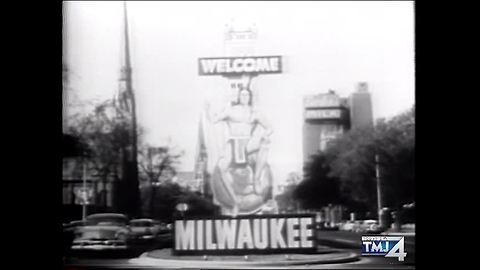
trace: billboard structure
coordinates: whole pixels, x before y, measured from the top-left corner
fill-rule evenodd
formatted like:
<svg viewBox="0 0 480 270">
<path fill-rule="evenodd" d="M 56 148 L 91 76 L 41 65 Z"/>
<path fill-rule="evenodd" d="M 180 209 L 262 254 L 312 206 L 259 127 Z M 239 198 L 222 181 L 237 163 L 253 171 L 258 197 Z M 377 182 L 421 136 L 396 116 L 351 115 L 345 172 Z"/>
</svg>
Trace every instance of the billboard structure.
<svg viewBox="0 0 480 270">
<path fill-rule="evenodd" d="M 275 213 L 276 209 L 273 197 L 273 177 L 268 161 L 268 153 L 270 142 L 269 136 L 274 132 L 263 113 L 257 109 L 255 95 L 252 89 L 251 84 L 253 78 L 263 74 L 277 74 L 282 72 L 282 56 L 253 56 L 251 50 L 243 50 L 241 46 L 228 46 L 230 55 L 236 52 L 243 53 L 235 56 L 208 58 L 202 58 L 198 59 L 199 75 L 204 76 L 218 75 L 226 78 L 230 87 L 226 94 L 231 96 L 231 100 L 221 108 L 213 109 L 207 100 L 201 115 L 199 130 L 199 140 L 196 165 L 197 177 L 203 179 L 205 185 L 204 192 L 211 195 L 215 204 L 221 207 L 221 215 L 235 216 L 262 213 Z M 245 37 L 256 38 L 256 34 L 248 34 L 250 30 L 240 31 L 230 30 L 226 36 L 230 38 L 226 42 L 236 42 L 236 34 Z M 248 43 L 242 38 L 242 45 L 249 47 Z"/>
<path fill-rule="evenodd" d="M 177 219 L 174 225 L 175 235 L 174 242 L 173 255 L 204 255 L 206 254 L 223 255 L 263 254 L 282 253 L 298 253 L 311 254 L 317 252 L 317 246 L 314 228 L 314 216 L 306 214 L 302 215 L 262 215 L 234 217 L 225 217 L 219 216 L 207 219 Z"/>
</svg>

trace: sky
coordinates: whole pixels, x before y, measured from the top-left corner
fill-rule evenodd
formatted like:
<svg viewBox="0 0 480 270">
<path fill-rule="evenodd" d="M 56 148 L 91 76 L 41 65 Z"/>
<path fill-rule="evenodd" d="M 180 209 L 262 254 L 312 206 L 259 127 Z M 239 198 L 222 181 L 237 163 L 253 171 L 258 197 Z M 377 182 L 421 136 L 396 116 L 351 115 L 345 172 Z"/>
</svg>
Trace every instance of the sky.
<svg viewBox="0 0 480 270">
<path fill-rule="evenodd" d="M 198 76 L 198 58 L 225 56 L 224 33 L 227 24 L 243 27 L 255 24 L 259 34 L 255 44 L 255 55 L 281 55 L 283 63 L 283 73 L 262 75 L 255 79 L 252 86 L 258 94 L 258 106 L 274 128 L 269 159 L 277 183 L 284 181 L 288 172 L 302 172 L 302 102 L 305 95 L 320 93 L 333 89 L 342 97 L 350 95 L 359 81 L 368 82 L 372 100 L 374 118 L 391 117 L 410 108 L 415 103 L 414 4 L 406 1 L 336 2 L 241 1 L 183 2 L 147 2 L 127 2 L 134 89 L 137 101 L 138 123 L 146 130 L 145 141 L 154 145 L 163 144 L 169 139 L 185 151 L 180 167 L 184 172 L 193 170 L 200 113 L 205 100 L 218 100 L 227 90 L 227 79 L 217 76 Z M 99 101 L 112 98 L 118 89 L 123 45 L 123 2 L 85 2 L 64 2 L 64 62 L 68 65 L 70 80 L 68 95 L 70 99 Z"/>
</svg>

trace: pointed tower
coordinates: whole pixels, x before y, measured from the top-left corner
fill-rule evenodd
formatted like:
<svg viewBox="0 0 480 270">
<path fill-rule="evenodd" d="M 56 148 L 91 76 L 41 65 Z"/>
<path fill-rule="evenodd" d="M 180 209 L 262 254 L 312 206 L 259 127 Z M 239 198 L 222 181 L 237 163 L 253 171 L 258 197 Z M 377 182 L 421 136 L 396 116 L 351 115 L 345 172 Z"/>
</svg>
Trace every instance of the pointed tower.
<svg viewBox="0 0 480 270">
<path fill-rule="evenodd" d="M 63 2 L 63 6 L 62 7 L 63 11 L 62 22 L 62 127 L 63 133 L 66 133 L 68 122 L 67 113 L 68 99 L 69 77 L 69 70 L 67 62 L 67 55 L 68 39 L 67 32 L 68 34 L 67 23 L 67 3 Z"/>
<path fill-rule="evenodd" d="M 210 175 L 209 175 L 207 167 L 208 165 L 207 144 L 204 131 L 204 116 L 202 112 L 200 119 L 198 129 L 197 149 L 196 150 L 195 167 L 194 169 L 196 185 L 198 189 L 204 196 L 204 197 L 211 198 L 211 192 L 209 184 Z"/>
<path fill-rule="evenodd" d="M 138 177 L 137 144 L 137 129 L 136 108 L 135 97 L 132 84 L 132 70 L 130 58 L 130 53 L 128 29 L 128 20 L 126 2 L 124 2 L 124 41 L 123 60 L 120 77 L 119 88 L 115 102 L 117 110 L 117 118 L 125 124 L 127 132 L 125 132 L 123 141 L 120 180 L 117 191 L 117 204 L 118 210 L 131 216 L 136 216 L 139 212 L 140 206 L 139 183 Z"/>
</svg>

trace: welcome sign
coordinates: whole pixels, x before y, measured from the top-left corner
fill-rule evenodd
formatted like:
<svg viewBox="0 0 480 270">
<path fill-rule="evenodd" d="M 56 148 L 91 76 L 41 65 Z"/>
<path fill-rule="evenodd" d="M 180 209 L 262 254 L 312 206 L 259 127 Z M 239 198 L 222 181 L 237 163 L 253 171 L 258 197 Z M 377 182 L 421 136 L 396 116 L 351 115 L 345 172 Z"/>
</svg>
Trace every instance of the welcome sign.
<svg viewBox="0 0 480 270">
<path fill-rule="evenodd" d="M 257 56 L 255 57 L 232 57 L 210 58 L 199 58 L 199 75 L 231 75 L 254 74 L 282 73 L 282 60 L 281 56 Z"/>
<path fill-rule="evenodd" d="M 209 219 L 190 219 L 176 220 L 174 226 L 174 242 L 173 255 L 205 255 L 209 254 L 222 255 L 266 254 L 271 253 L 315 253 L 317 249 L 315 238 L 315 219 L 314 215 L 268 215 L 262 216 L 221 217 Z"/>
</svg>

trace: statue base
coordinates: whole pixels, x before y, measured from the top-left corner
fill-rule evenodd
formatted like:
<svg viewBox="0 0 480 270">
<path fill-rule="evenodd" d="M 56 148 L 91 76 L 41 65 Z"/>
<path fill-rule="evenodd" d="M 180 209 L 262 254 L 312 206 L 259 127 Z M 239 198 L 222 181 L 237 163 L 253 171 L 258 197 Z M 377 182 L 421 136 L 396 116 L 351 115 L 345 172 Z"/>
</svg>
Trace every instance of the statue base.
<svg viewBox="0 0 480 270">
<path fill-rule="evenodd" d="M 242 269 L 252 269 L 261 267 L 287 268 L 292 266 L 313 265 L 330 264 L 351 263 L 359 260 L 359 255 L 353 252 L 343 251 L 326 247 L 319 246 L 317 254 L 289 254 L 249 255 L 231 255 L 227 256 L 205 255 L 183 256 L 180 257 L 172 255 L 171 249 L 156 250 L 144 253 L 139 258 L 128 260 L 131 265 L 145 266 L 166 267 L 179 268 L 192 268 L 192 266 L 198 268 L 221 269 L 229 268 Z"/>
</svg>

